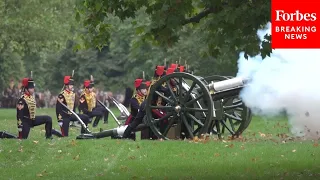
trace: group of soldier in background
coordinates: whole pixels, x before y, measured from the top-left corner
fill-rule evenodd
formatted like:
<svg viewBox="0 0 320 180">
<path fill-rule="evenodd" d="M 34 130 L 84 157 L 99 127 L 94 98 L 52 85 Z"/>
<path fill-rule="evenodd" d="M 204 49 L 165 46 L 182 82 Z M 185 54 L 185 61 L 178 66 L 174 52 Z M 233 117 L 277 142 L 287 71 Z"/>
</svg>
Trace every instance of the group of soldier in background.
<svg viewBox="0 0 320 180">
<path fill-rule="evenodd" d="M 16 108 L 16 102 L 19 97 L 20 97 L 21 83 L 16 83 L 12 78 L 7 85 L 0 95 L 0 108 Z M 42 92 L 37 90 L 35 93 L 35 99 L 37 103 L 37 108 L 54 108 L 56 104 L 57 95 L 52 93 L 49 89 L 46 89 L 46 90 Z M 124 95 L 120 93 L 116 93 L 116 94 L 110 91 L 103 91 L 96 88 L 95 91 L 98 99 L 103 102 L 109 107 L 109 106 L 113 106 L 112 101 L 109 97 L 113 97 L 117 100 L 121 102 L 124 100 Z M 76 97 L 79 97 L 81 93 L 82 87 L 80 86 L 81 87 L 75 88 Z"/>
<path fill-rule="evenodd" d="M 17 110 L 18 139 L 27 139 L 31 128 L 35 126 L 45 125 L 45 134 L 46 138 L 51 139 L 53 134 L 59 137 L 65 137 L 69 135 L 70 122 L 81 121 L 81 134 L 88 132 L 87 125 L 92 122 L 94 128 L 98 125 L 99 121 L 103 119 L 104 123 L 108 123 L 108 119 L 109 111 L 104 107 L 104 103 L 97 99 L 97 95 L 94 91 L 94 82 L 92 76 L 90 80 L 86 80 L 83 82 L 81 94 L 76 98 L 77 91 L 74 88 L 75 83 L 72 76 L 65 76 L 63 80 L 63 88 L 59 95 L 57 96 L 55 105 L 56 111 L 56 117 L 60 128 L 60 132 L 52 128 L 52 118 L 47 115 L 36 116 L 37 101 L 36 103 L 34 80 L 31 78 L 25 78 L 22 80 L 19 93 L 22 94 L 15 105 Z M 163 76 L 176 72 L 185 72 L 184 66 L 177 64 L 173 64 L 169 67 L 161 66 L 156 66 L 154 76 L 150 82 L 142 78 L 137 78 L 134 82 L 135 91 L 130 97 L 121 102 L 131 110 L 130 116 L 126 120 L 125 125 L 128 125 L 124 133 L 122 138 L 127 139 L 127 138 L 136 140 L 134 131 L 137 126 L 142 123 L 142 119 L 146 114 L 145 109 L 149 88 Z M 141 133 L 141 139 L 156 139 L 156 137 L 149 128 L 145 128 Z M 161 87 L 160 91 L 166 94 L 175 84 L 170 83 L 170 84 Z M 153 105 L 160 105 L 164 103 L 157 94 L 152 101 Z M 159 118 L 164 117 L 165 113 L 160 110 L 152 111 L 153 116 Z M 16 92 L 10 81 L 10 86 L 6 92 Z M 80 113 L 75 113 L 77 108 Z"/>
</svg>

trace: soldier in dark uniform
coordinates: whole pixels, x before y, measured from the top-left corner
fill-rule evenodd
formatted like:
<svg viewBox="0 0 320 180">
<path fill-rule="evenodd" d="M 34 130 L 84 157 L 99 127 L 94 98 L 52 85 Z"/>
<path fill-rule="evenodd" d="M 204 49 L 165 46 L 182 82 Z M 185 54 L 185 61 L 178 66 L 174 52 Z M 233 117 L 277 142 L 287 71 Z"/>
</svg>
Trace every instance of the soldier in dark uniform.
<svg viewBox="0 0 320 180">
<path fill-rule="evenodd" d="M 125 123 L 125 125 L 129 125 L 135 117 L 137 114 L 141 104 L 144 101 L 147 94 L 148 82 L 143 80 L 144 79 L 136 79 L 134 82 L 134 84 L 136 91 L 132 98 L 131 97 L 129 105 L 130 107 L 130 111 L 131 109 L 130 115 L 127 119 Z M 130 138 L 135 139 L 135 133 L 133 133 Z M 141 135 L 142 137 L 143 139 L 143 135 Z"/>
<path fill-rule="evenodd" d="M 75 115 L 74 115 L 68 110 L 68 108 L 69 109 L 75 112 L 75 95 L 73 85 L 74 87 L 74 81 L 72 77 L 70 76 L 65 76 L 64 79 L 64 89 L 58 96 L 56 106 L 56 114 L 61 131 L 63 137 L 64 136 L 68 136 L 69 134 L 69 128 L 70 122 L 78 121 L 78 120 Z M 87 125 L 89 121 L 89 117 L 87 115 L 83 114 L 78 114 L 78 115 L 85 125 Z M 83 127 L 81 127 L 81 133 L 84 133 L 85 131 Z M 60 103 L 62 103 L 68 107 L 67 110 L 64 106 Z"/>
<path fill-rule="evenodd" d="M 144 101 L 147 94 L 147 85 L 144 81 L 143 83 L 143 79 L 137 79 L 134 81 L 134 85 L 136 89 L 136 91 L 132 98 L 130 100 L 129 106 L 131 111 L 129 116 L 126 121 L 125 124 L 126 125 L 130 124 L 130 123 L 134 118 L 138 112 L 138 110 L 142 102 Z"/>
<path fill-rule="evenodd" d="M 79 102 L 79 108 L 80 114 L 85 114 L 89 116 L 89 118 L 91 118 L 95 117 L 95 119 L 93 123 L 93 127 L 95 127 L 99 124 L 98 123 L 103 116 L 104 115 L 103 111 L 95 109 L 96 105 L 96 98 L 94 93 L 93 92 L 93 85 L 90 80 L 86 80 L 85 82 L 84 80 L 84 89 L 80 97 Z"/>
<path fill-rule="evenodd" d="M 123 138 L 127 138 L 133 139 L 135 138 L 132 138 L 132 132 L 141 122 L 142 124 L 142 120 L 146 113 L 145 110 L 145 105 L 146 101 L 144 98 L 144 100 L 140 105 L 138 112 L 135 117 L 135 118 L 131 120 L 131 124 L 130 122 L 123 135 Z M 153 79 L 151 83 L 152 86 L 156 81 L 157 81 L 163 76 L 165 75 L 166 71 L 164 66 L 156 66 L 156 67 Z M 147 128 L 141 131 L 141 139 L 156 139 L 156 137 L 150 129 L 151 128 Z M 163 103 L 158 95 L 154 95 L 153 99 L 154 99 L 153 103 L 158 105 Z M 158 110 L 154 109 L 152 113 L 157 117 L 161 117 L 165 116 L 165 113 L 161 112 Z M 163 86 L 161 86 L 159 90 L 161 92 L 167 92 L 167 89 Z M 150 86 L 150 84 L 147 83 L 147 86 Z"/>
<path fill-rule="evenodd" d="M 34 92 L 34 81 L 30 78 L 24 78 L 22 81 L 22 90 L 23 94 L 19 100 L 18 99 L 17 108 L 17 118 L 18 134 L 18 138 L 21 139 L 27 139 L 31 128 L 35 126 L 39 126 L 40 125 L 45 124 L 45 131 L 46 131 L 45 135 L 47 139 L 51 139 L 53 131 L 52 130 L 52 119 L 50 116 L 44 115 L 40 116 L 36 116 L 36 103 L 34 97 L 33 98 Z"/>
</svg>

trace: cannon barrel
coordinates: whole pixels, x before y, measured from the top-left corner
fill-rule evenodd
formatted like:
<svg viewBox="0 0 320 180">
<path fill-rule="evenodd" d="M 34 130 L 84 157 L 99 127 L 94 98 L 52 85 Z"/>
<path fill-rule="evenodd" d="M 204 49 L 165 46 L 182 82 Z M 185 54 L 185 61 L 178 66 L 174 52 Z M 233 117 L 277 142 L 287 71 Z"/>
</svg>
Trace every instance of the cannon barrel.
<svg viewBox="0 0 320 180">
<path fill-rule="evenodd" d="M 102 131 L 101 132 L 97 132 L 89 134 L 82 134 L 78 136 L 77 135 L 77 139 L 97 139 L 107 137 L 122 137 L 128 125 L 124 125 L 126 126 L 120 126 L 116 128 L 111 129 Z M 139 124 L 134 130 L 134 132 L 143 130 L 144 129 L 148 127 L 148 126 L 144 124 Z"/>
<path fill-rule="evenodd" d="M 234 78 L 217 82 L 213 82 L 208 85 L 208 89 L 211 90 L 216 91 L 214 92 L 229 90 L 227 89 L 232 89 L 237 87 L 241 87 L 245 85 L 249 80 L 249 79 L 239 77 L 235 77 L 237 78 Z"/>
<path fill-rule="evenodd" d="M 231 89 L 230 89 L 223 91 L 216 92 L 216 93 L 212 95 L 212 100 L 215 101 L 223 99 L 227 97 L 230 97 L 239 95 L 241 90 L 243 89 L 243 86 L 239 87 L 238 87 Z"/>
</svg>

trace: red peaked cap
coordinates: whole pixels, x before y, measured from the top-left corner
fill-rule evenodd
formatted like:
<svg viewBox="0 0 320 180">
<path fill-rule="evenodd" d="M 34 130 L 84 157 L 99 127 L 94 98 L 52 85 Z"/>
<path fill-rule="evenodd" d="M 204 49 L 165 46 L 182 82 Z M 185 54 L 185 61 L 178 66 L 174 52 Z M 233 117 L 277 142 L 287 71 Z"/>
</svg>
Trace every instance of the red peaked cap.
<svg viewBox="0 0 320 180">
<path fill-rule="evenodd" d="M 175 68 L 168 68 L 166 72 L 166 75 L 172 74 L 175 70 Z"/>
<path fill-rule="evenodd" d="M 184 66 L 180 66 L 180 72 L 184 72 L 185 70 Z"/>
<path fill-rule="evenodd" d="M 34 81 L 30 78 L 23 78 L 22 81 L 22 86 L 25 88 L 34 88 Z"/>
<path fill-rule="evenodd" d="M 136 89 L 146 89 L 148 86 L 148 81 L 146 81 L 142 79 L 137 79 L 134 81 L 134 85 Z M 150 82 L 149 83 L 150 85 Z"/>
<path fill-rule="evenodd" d="M 22 82 L 22 86 L 25 87 L 29 86 L 28 85 L 29 78 L 23 78 Z"/>
<path fill-rule="evenodd" d="M 73 80 L 71 76 L 65 76 L 64 79 L 64 84 L 66 85 L 70 85 L 68 84 L 73 85 Z"/>
<path fill-rule="evenodd" d="M 148 88 L 151 84 L 151 81 L 145 81 L 145 83 L 147 86 Z"/>
<path fill-rule="evenodd" d="M 178 64 L 171 64 L 169 68 L 174 68 L 174 69 L 178 68 Z"/>
<path fill-rule="evenodd" d="M 136 88 L 140 87 L 141 83 L 142 85 L 143 79 L 136 79 L 134 82 L 134 84 L 135 88 Z"/>
<path fill-rule="evenodd" d="M 165 66 L 158 66 L 160 65 L 156 66 L 155 74 L 158 76 L 162 76 L 164 74 Z"/>
<path fill-rule="evenodd" d="M 92 87 L 91 82 L 90 80 L 85 80 L 84 83 L 84 87 L 87 88 L 91 88 Z"/>
</svg>

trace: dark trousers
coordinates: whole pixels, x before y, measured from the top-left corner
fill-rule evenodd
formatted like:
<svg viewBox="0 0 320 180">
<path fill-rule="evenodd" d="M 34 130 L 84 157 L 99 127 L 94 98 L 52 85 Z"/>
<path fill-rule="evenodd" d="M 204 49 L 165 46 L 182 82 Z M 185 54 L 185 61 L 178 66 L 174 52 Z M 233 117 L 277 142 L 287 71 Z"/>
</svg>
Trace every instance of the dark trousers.
<svg viewBox="0 0 320 180">
<path fill-rule="evenodd" d="M 4 138 L 8 139 L 11 138 L 9 139 L 13 138 L 15 139 L 18 137 L 14 135 L 4 131 L 0 131 L 0 139 Z"/>
<path fill-rule="evenodd" d="M 32 127 L 37 126 L 44 124 L 45 124 L 45 129 L 46 133 L 45 134 L 46 138 L 51 138 L 52 136 L 52 119 L 50 116 L 44 115 L 42 116 L 35 116 L 35 119 L 33 120 L 27 119 L 23 119 L 22 122 L 22 128 L 21 135 L 19 135 L 19 138 L 26 139 L 28 138 L 30 130 Z"/>
<path fill-rule="evenodd" d="M 107 123 L 108 123 L 108 119 L 109 113 L 105 108 L 101 106 L 98 106 L 94 108 L 93 109 L 88 115 L 90 118 L 95 117 L 96 117 L 93 123 L 93 127 L 96 127 L 98 124 L 101 118 L 104 117 L 104 122 Z"/>
<path fill-rule="evenodd" d="M 132 134 L 133 130 L 135 130 L 138 125 L 142 123 L 142 118 L 134 118 L 132 122 L 131 120 L 131 122 L 127 127 L 125 131 L 124 130 L 123 138 L 129 138 L 135 140 L 136 138 L 135 132 L 134 134 Z"/>
<path fill-rule="evenodd" d="M 68 117 L 64 118 L 63 119 L 63 123 L 61 129 L 62 136 L 67 136 L 69 135 L 69 131 L 70 121 L 78 121 L 78 119 L 73 114 Z M 89 119 L 89 117 L 87 115 L 83 114 L 77 114 L 84 123 L 86 125 L 88 125 Z M 81 133 L 85 133 L 85 129 L 81 126 Z"/>
</svg>

